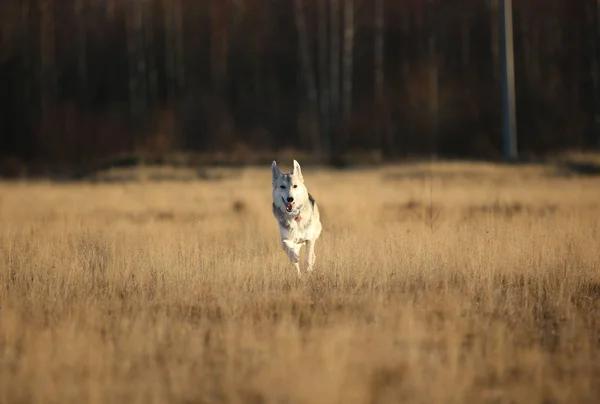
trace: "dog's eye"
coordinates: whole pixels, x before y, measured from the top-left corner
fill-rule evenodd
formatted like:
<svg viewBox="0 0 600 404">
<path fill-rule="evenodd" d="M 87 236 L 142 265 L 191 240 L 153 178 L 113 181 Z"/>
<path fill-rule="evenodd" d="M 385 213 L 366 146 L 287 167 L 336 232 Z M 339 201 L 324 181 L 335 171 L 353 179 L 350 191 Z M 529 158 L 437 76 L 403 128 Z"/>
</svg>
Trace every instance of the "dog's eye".
<svg viewBox="0 0 600 404">
<path fill-rule="evenodd" d="M 293 188 L 297 188 L 297 185 L 293 185 Z"/>
<path fill-rule="evenodd" d="M 281 189 L 285 189 L 285 186 L 283 185 L 280 186 Z"/>
</svg>

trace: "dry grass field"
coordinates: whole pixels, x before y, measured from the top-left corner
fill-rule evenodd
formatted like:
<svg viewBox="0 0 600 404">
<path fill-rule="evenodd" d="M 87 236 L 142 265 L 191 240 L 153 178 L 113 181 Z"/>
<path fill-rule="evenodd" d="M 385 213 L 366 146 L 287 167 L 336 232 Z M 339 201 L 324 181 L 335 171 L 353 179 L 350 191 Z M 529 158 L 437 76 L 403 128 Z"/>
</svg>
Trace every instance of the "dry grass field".
<svg viewBox="0 0 600 404">
<path fill-rule="evenodd" d="M 504 167 L 481 164 L 439 163 L 388 167 L 375 170 L 333 171 L 303 167 L 307 185 L 321 206 L 324 231 L 317 248 L 316 272 L 299 280 L 280 247 L 277 225 L 271 214 L 271 174 L 269 166 L 232 172 L 222 180 L 51 184 L 45 183 L 0 183 L 0 403 L 290 403 L 596 403 L 600 398 L 600 178 L 555 176 L 551 167 Z"/>
</svg>

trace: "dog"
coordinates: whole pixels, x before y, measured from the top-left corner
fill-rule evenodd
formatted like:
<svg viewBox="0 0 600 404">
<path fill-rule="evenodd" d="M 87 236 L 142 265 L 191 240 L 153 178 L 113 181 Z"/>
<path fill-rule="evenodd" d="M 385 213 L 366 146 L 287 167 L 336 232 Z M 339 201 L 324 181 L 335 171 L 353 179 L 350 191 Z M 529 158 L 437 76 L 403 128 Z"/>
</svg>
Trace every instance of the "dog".
<svg viewBox="0 0 600 404">
<path fill-rule="evenodd" d="M 316 201 L 308 191 L 305 185 L 300 164 L 294 159 L 292 172 L 285 174 L 277 166 L 276 160 L 272 162 L 273 214 L 278 222 L 282 246 L 296 270 L 299 277 L 301 277 L 300 264 L 299 265 L 301 246 L 306 243 L 307 272 L 313 271 L 316 259 L 315 250 L 315 244 L 322 231 L 322 226 Z"/>
</svg>

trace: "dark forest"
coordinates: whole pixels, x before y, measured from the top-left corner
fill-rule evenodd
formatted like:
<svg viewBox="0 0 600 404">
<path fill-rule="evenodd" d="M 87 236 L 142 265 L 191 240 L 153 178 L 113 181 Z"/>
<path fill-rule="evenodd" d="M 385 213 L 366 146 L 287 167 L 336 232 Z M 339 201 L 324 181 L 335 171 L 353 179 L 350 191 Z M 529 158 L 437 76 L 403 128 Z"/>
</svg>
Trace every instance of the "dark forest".
<svg viewBox="0 0 600 404">
<path fill-rule="evenodd" d="M 248 157 L 285 149 L 331 158 L 351 153 L 377 153 L 383 160 L 423 155 L 496 159 L 502 153 L 502 126 L 499 0 L 3 0 L 0 5 L 0 163 L 30 167 L 82 167 L 118 155 L 195 153 L 205 155 L 234 154 Z M 567 149 L 590 150 L 600 147 L 599 20 L 600 0 L 514 0 L 513 7 L 518 153 L 536 155 Z"/>
</svg>

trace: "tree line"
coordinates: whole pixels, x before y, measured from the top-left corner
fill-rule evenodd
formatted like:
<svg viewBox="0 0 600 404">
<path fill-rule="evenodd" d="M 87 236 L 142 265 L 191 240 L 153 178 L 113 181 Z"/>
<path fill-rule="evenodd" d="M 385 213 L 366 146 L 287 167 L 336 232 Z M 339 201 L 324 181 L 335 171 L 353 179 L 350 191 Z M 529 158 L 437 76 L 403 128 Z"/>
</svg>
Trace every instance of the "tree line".
<svg viewBox="0 0 600 404">
<path fill-rule="evenodd" d="M 249 152 L 291 148 L 329 157 L 355 151 L 375 150 L 390 158 L 423 154 L 494 157 L 502 151 L 500 0 L 6 0 L 0 2 L 0 158 L 16 157 L 24 161 L 51 164 L 82 164 L 121 152 L 151 151 L 165 153 L 178 151 L 221 152 L 240 150 Z M 600 144 L 600 2 L 596 0 L 521 0 L 513 1 L 516 92 L 519 150 L 528 154 L 567 148 L 597 148 Z"/>
</svg>

